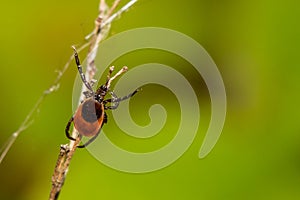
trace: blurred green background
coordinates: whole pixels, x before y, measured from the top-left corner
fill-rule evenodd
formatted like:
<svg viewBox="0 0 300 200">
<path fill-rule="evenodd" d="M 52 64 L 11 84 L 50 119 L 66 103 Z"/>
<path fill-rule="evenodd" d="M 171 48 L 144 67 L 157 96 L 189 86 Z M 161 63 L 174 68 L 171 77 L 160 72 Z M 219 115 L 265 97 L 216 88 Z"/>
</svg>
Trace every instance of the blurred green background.
<svg viewBox="0 0 300 200">
<path fill-rule="evenodd" d="M 182 32 L 199 42 L 209 53 L 217 65 L 223 77 L 227 93 L 228 107 L 226 122 L 221 138 L 211 153 L 202 160 L 198 159 L 198 152 L 209 123 L 210 113 L 210 101 L 206 87 L 200 75 L 187 63 L 174 55 L 153 50 L 137 51 L 124 56 L 115 62 L 116 66 L 125 65 L 132 66 L 149 62 L 160 62 L 172 66 L 186 76 L 194 88 L 200 102 L 201 116 L 200 129 L 194 142 L 185 154 L 173 164 L 161 170 L 145 174 L 129 174 L 113 170 L 100 163 L 85 150 L 78 150 L 74 157 L 64 186 L 60 195 L 60 199 L 191 199 L 300 199 L 300 135 L 299 118 L 300 86 L 299 82 L 300 10 L 299 2 L 295 0 L 276 1 L 266 0 L 242 1 L 190 0 L 182 1 L 162 0 L 141 0 L 112 25 L 111 35 L 134 28 L 151 26 L 169 28 Z M 4 144 L 7 139 L 19 126 L 41 94 L 52 83 L 56 76 L 55 70 L 60 70 L 71 54 L 71 45 L 82 43 L 84 38 L 93 28 L 98 6 L 98 0 L 74 1 L 43 0 L 45 1 L 30 0 L 26 1 L 1 1 L 0 21 L 1 27 L 0 37 L 1 79 L 0 146 Z M 0 167 L 0 199 L 18 199 L 22 200 L 47 199 L 51 186 L 51 178 L 59 150 L 59 145 L 67 142 L 64 133 L 65 125 L 72 113 L 72 88 L 77 71 L 73 63 L 62 79 L 60 89 L 46 99 L 40 108 L 33 125 L 19 136 Z M 130 103 L 133 118 L 141 125 L 149 123 L 147 112 L 150 105 L 154 103 L 162 103 L 170 113 L 166 126 L 158 136 L 148 141 L 134 141 L 120 131 L 112 120 L 104 127 L 106 132 L 115 133 L 108 136 L 117 144 L 132 151 L 147 151 L 156 149 L 172 139 L 172 133 L 177 129 L 180 114 L 177 101 L 173 94 L 165 88 L 155 85 L 148 85 Z M 153 97 L 154 90 L 161 94 L 159 98 Z"/>
</svg>

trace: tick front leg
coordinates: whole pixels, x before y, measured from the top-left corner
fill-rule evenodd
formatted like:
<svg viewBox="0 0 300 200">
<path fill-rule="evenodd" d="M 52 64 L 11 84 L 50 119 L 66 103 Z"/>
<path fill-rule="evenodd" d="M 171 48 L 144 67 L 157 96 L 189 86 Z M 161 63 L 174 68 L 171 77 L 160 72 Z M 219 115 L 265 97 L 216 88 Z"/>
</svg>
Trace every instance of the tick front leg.
<svg viewBox="0 0 300 200">
<path fill-rule="evenodd" d="M 75 47 L 73 45 L 72 47 L 74 51 L 74 56 L 75 60 L 78 70 L 78 71 L 83 82 L 87 88 L 88 89 L 93 93 L 93 90 L 90 84 L 89 83 L 86 79 L 85 74 L 83 73 L 81 64 L 79 58 L 78 54 Z"/>
<path fill-rule="evenodd" d="M 112 92 L 111 93 L 111 94 L 113 98 L 105 100 L 103 102 L 104 105 L 107 103 L 112 103 L 115 105 L 108 106 L 104 106 L 105 108 L 106 109 L 116 109 L 119 105 L 120 102 L 127 99 L 132 97 L 134 95 L 139 91 L 142 89 L 139 88 L 137 89 L 133 92 L 123 97 L 119 98 Z"/>
<path fill-rule="evenodd" d="M 137 89 L 133 92 L 123 97 L 119 98 L 115 98 L 116 96 L 117 95 L 113 95 L 114 99 L 113 97 L 113 102 L 119 102 L 127 99 L 132 97 L 133 96 L 139 91 L 142 89 L 139 88 Z"/>
</svg>

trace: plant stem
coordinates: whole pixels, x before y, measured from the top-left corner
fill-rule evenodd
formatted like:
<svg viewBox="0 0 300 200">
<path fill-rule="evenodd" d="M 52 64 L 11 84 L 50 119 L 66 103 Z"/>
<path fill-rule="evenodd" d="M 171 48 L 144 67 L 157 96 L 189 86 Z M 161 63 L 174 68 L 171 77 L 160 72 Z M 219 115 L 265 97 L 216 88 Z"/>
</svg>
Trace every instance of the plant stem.
<svg viewBox="0 0 300 200">
<path fill-rule="evenodd" d="M 103 40 L 105 36 L 108 32 L 110 27 L 110 23 L 118 16 L 122 13 L 130 8 L 137 0 L 131 0 L 116 13 L 118 14 L 112 14 L 115 9 L 120 2 L 120 0 L 115 0 L 112 7 L 108 8 L 104 0 L 100 0 L 99 13 L 95 21 L 95 30 L 85 38 L 91 39 L 89 43 L 90 47 L 87 57 L 87 69 L 85 75 L 88 82 L 92 80 L 97 69 L 95 65 L 95 58 L 97 54 L 98 46 L 101 40 Z M 49 199 L 52 200 L 57 200 L 65 180 L 71 160 L 74 154 L 76 149 L 80 142 L 80 137 L 76 129 L 74 127 L 71 136 L 77 140 L 73 141 L 71 140 L 69 144 L 61 145 L 60 150 L 52 178 L 52 186 Z M 82 87 L 81 96 L 79 100 L 79 104 L 84 97 L 83 92 L 86 91 L 85 85 L 83 83 Z"/>
</svg>

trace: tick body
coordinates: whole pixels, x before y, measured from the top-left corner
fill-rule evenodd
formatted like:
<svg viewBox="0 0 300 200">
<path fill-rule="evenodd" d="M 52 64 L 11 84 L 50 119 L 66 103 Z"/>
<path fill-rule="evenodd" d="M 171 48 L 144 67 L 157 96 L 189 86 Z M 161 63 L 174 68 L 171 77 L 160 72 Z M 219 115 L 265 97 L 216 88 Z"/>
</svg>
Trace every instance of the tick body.
<svg viewBox="0 0 300 200">
<path fill-rule="evenodd" d="M 81 135 L 89 137 L 96 135 L 99 131 L 105 121 L 104 120 L 104 116 L 105 114 L 104 109 L 104 105 L 96 101 L 92 98 L 88 98 L 90 99 L 85 100 L 78 108 L 74 116 L 74 118 L 73 122 L 76 129 Z"/>
<path fill-rule="evenodd" d="M 126 96 L 119 98 L 110 90 L 110 86 L 112 81 L 117 77 L 126 71 L 127 71 L 127 67 L 123 67 L 118 73 L 111 77 L 114 67 L 110 67 L 109 73 L 105 84 L 100 86 L 96 91 L 93 91 L 91 86 L 89 82 L 87 82 L 81 66 L 79 58 L 75 48 L 73 47 L 74 51 L 74 55 L 78 70 L 82 80 L 88 90 L 84 92 L 86 99 L 80 104 L 75 113 L 70 119 L 67 124 L 65 131 L 67 137 L 72 140 L 76 140 L 70 135 L 69 131 L 72 121 L 75 128 L 78 132 L 81 139 L 82 136 L 91 137 L 85 144 L 77 146 L 79 148 L 85 147 L 93 141 L 94 141 L 99 134 L 103 125 L 107 122 L 107 116 L 104 110 L 112 109 L 116 109 L 121 101 L 125 100 L 133 96 L 139 89 L 138 89 Z M 104 99 L 104 98 L 108 92 L 111 94 L 112 98 L 108 99 Z"/>
</svg>

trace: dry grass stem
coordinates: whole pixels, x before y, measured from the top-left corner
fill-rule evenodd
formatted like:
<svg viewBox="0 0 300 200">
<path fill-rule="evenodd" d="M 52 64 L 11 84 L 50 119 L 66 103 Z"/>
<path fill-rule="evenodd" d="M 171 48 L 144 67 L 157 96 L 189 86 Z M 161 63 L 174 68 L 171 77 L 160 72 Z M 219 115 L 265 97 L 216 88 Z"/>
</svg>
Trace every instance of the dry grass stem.
<svg viewBox="0 0 300 200">
<path fill-rule="evenodd" d="M 40 106 L 48 95 L 59 89 L 59 87 L 61 79 L 69 67 L 71 62 L 73 62 L 74 57 L 73 53 L 69 59 L 60 71 L 58 71 L 58 75 L 50 86 L 50 87 L 43 91 L 42 95 L 40 96 L 21 124 L 15 132 L 11 134 L 11 135 L 0 149 L 0 165 L 10 149 L 19 135 L 24 131 L 31 125 L 33 124 L 33 120 L 34 116 L 33 116 L 38 110 Z M 116 19 L 116 16 L 112 17 L 111 17 L 103 23 L 101 24 L 100 28 L 105 28 L 105 27 L 110 25 L 111 22 L 115 19 Z M 131 1 L 126 5 L 127 9 L 124 9 L 125 6 L 118 11 L 118 15 L 130 8 L 136 1 L 136 0 L 132 1 Z M 77 48 L 77 52 L 79 53 L 80 52 L 87 47 L 93 42 L 91 41 L 87 41 L 89 42 L 86 42 L 81 46 Z M 101 0 L 101 1 L 100 5 L 101 9 L 108 5 L 106 5 L 104 0 Z M 86 40 L 90 40 L 89 39 L 93 34 L 94 36 L 94 32 L 92 33 L 86 37 Z M 127 7 L 130 2 L 131 6 Z M 107 11 L 107 8 L 103 9 Z M 116 4 L 115 2 L 114 5 Z"/>
<path fill-rule="evenodd" d="M 129 9 L 136 1 L 136 0 L 131 1 L 119 10 L 117 15 L 111 15 L 116 8 L 120 1 L 121 0 L 116 0 L 111 8 L 108 8 L 104 0 L 100 0 L 99 13 L 95 21 L 95 28 L 93 32 L 86 38 L 90 39 L 89 45 L 90 45 L 87 57 L 87 67 L 85 75 L 88 82 L 92 82 L 92 81 L 97 69 L 95 65 L 95 59 L 97 54 L 98 46 L 101 40 L 106 36 L 108 32 L 110 27 L 110 23 L 118 16 L 125 11 Z M 57 199 L 65 180 L 69 165 L 70 165 L 70 161 L 74 154 L 77 147 L 80 142 L 80 137 L 76 129 L 74 127 L 71 136 L 77 140 L 73 141 L 71 140 L 69 144 L 61 145 L 60 151 L 54 172 L 52 178 L 52 187 L 50 193 L 50 200 L 55 200 Z M 78 104 L 84 99 L 83 92 L 87 90 L 84 84 L 82 84 L 81 95 Z M 127 69 L 123 68 L 121 73 Z M 127 6 L 130 4 L 131 6 Z M 126 7 L 126 9 L 123 8 Z M 109 20 L 109 22 L 106 21 Z"/>
</svg>

